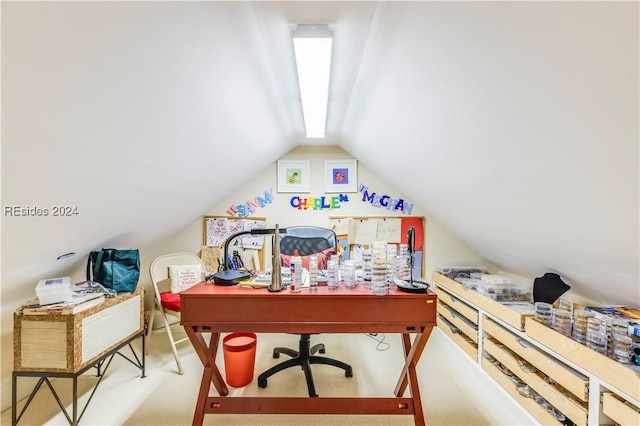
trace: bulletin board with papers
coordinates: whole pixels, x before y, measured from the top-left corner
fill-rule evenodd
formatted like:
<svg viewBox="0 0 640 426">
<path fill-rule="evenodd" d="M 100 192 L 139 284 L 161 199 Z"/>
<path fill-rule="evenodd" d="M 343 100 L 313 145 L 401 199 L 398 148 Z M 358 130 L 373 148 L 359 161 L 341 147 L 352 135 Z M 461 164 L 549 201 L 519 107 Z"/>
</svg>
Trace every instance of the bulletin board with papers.
<svg viewBox="0 0 640 426">
<path fill-rule="evenodd" d="M 250 217 L 252 218 L 242 218 L 227 216 L 203 216 L 203 256 L 202 256 L 208 271 L 214 267 L 213 265 L 207 266 L 207 262 L 211 263 L 215 262 L 220 264 L 220 259 L 209 259 L 210 255 L 205 256 L 204 253 L 219 252 L 222 257 L 222 248 L 226 240 L 232 235 L 241 231 L 247 231 L 253 229 L 262 229 L 266 228 L 266 218 Z M 265 243 L 265 235 L 252 235 L 246 234 L 238 237 L 231 241 L 228 249 L 230 256 L 234 251 L 238 251 L 247 269 L 251 269 L 260 270 L 264 265 L 264 260 L 265 256 L 263 248 Z M 211 248 L 217 249 L 212 251 Z"/>
</svg>

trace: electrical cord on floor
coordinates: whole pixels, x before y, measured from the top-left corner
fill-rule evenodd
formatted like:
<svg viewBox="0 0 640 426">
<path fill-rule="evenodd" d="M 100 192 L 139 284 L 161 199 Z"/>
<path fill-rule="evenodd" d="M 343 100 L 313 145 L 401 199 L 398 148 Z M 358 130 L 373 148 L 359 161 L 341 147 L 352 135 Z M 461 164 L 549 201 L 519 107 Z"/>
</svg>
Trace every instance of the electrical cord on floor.
<svg viewBox="0 0 640 426">
<path fill-rule="evenodd" d="M 385 351 L 389 349 L 390 348 L 390 344 L 384 341 L 386 337 L 384 333 L 380 334 L 376 333 L 367 333 L 367 336 L 376 341 L 377 342 L 376 349 L 379 351 Z"/>
</svg>

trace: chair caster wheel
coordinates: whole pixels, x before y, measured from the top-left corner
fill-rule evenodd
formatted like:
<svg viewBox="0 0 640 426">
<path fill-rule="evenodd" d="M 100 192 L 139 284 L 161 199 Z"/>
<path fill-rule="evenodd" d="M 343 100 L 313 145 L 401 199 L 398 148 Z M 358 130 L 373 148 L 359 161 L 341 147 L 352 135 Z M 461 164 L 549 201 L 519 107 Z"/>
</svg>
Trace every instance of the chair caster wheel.
<svg viewBox="0 0 640 426">
<path fill-rule="evenodd" d="M 326 353 L 326 349 L 324 347 L 320 349 L 319 352 L 319 353 L 324 354 Z"/>
<path fill-rule="evenodd" d="M 280 358 L 280 354 L 277 352 L 273 352 L 273 355 L 272 355 L 274 359 Z"/>
<path fill-rule="evenodd" d="M 261 388 L 266 388 L 267 386 L 267 379 L 264 379 L 258 378 L 258 386 Z"/>
<path fill-rule="evenodd" d="M 353 377 L 353 373 L 351 369 L 347 370 L 345 370 L 345 377 Z"/>
</svg>

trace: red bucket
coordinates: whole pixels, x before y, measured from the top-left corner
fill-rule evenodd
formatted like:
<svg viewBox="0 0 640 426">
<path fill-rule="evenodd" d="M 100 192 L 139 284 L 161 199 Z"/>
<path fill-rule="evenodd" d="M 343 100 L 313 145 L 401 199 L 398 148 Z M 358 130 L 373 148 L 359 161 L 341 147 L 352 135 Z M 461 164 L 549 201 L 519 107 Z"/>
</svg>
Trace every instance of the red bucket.
<svg viewBox="0 0 640 426">
<path fill-rule="evenodd" d="M 226 381 L 229 386 L 240 387 L 247 385 L 253 380 L 257 338 L 254 333 L 232 333 L 223 338 L 223 350 L 225 369 Z"/>
</svg>

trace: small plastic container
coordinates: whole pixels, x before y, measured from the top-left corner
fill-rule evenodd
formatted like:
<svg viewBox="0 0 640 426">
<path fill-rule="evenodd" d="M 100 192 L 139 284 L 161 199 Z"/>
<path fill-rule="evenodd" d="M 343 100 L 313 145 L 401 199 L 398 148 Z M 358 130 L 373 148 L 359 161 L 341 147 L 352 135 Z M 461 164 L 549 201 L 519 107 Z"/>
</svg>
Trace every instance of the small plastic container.
<svg viewBox="0 0 640 426">
<path fill-rule="evenodd" d="M 600 332 L 591 332 L 588 336 L 587 344 L 589 348 L 603 355 L 607 356 L 607 349 L 608 337 L 606 333 Z"/>
<path fill-rule="evenodd" d="M 397 249 L 394 245 L 390 244 L 386 244 L 386 259 L 387 263 L 386 268 L 386 281 L 389 286 L 392 285 L 397 274 Z"/>
<path fill-rule="evenodd" d="M 559 301 L 558 309 L 565 311 L 567 311 L 573 313 L 574 305 L 573 307 L 573 302 L 571 301 L 567 298 L 560 298 Z"/>
<path fill-rule="evenodd" d="M 552 325 L 553 315 L 553 307 L 551 304 L 544 302 L 537 302 L 534 304 L 535 308 L 535 314 L 534 318 L 538 321 L 549 327 L 553 326 Z"/>
<path fill-rule="evenodd" d="M 629 335 L 625 334 L 614 334 L 613 339 L 613 359 L 621 363 L 628 364 L 631 362 L 631 349 L 633 341 Z"/>
<path fill-rule="evenodd" d="M 309 277 L 309 284 L 310 288 L 317 288 L 318 286 L 318 260 L 316 256 L 310 256 L 309 259 L 308 267 Z"/>
<path fill-rule="evenodd" d="M 338 287 L 338 265 L 337 261 L 332 258 L 327 263 L 327 284 L 328 288 L 333 289 Z"/>
<path fill-rule="evenodd" d="M 371 277 L 371 262 L 372 258 L 371 253 L 371 249 L 369 248 L 367 249 L 363 249 L 362 255 L 363 257 L 363 280 L 365 284 L 365 287 L 370 287 Z"/>
<path fill-rule="evenodd" d="M 480 294 L 486 297 L 500 302 L 507 301 L 529 301 L 531 298 L 531 292 L 529 287 L 510 282 L 488 282 L 480 279 L 477 284 L 476 291 Z"/>
<path fill-rule="evenodd" d="M 355 273 L 356 275 L 355 266 L 353 260 L 346 260 L 343 262 L 342 275 L 342 280 L 345 287 L 350 288 L 354 288 L 356 285 L 356 280 Z"/>
<path fill-rule="evenodd" d="M 577 310 L 573 312 L 573 323 L 572 338 L 576 341 L 584 345 L 587 341 L 588 321 L 589 318 L 593 318 L 594 316 L 593 312 L 582 310 Z"/>
<path fill-rule="evenodd" d="M 253 333 L 232 333 L 223 338 L 223 351 L 226 381 L 229 386 L 240 387 L 247 385 L 253 380 L 256 350 L 257 336 Z"/>
<path fill-rule="evenodd" d="M 572 336 L 573 340 L 579 343 L 584 345 L 586 344 L 587 334 L 586 329 L 584 330 L 574 327 L 572 331 Z"/>
<path fill-rule="evenodd" d="M 554 309 L 553 312 L 552 328 L 556 331 L 566 336 L 571 336 L 572 326 L 572 317 L 571 312 L 559 309 Z"/>
<path fill-rule="evenodd" d="M 508 277 L 503 276 L 498 274 L 483 274 L 479 277 L 484 283 L 491 284 L 499 285 L 506 284 L 510 284 L 512 280 Z"/>
<path fill-rule="evenodd" d="M 606 331 L 606 327 L 604 323 L 603 323 L 601 319 L 594 317 L 590 318 L 588 318 L 587 323 L 587 331 L 590 332 L 601 332 L 605 333 Z"/>
<path fill-rule="evenodd" d="M 372 258 L 371 263 L 372 266 L 371 271 L 371 289 L 373 294 L 381 296 L 389 294 L 389 289 L 390 287 L 387 281 L 387 243 L 383 241 L 374 241 L 371 245 Z"/>
<path fill-rule="evenodd" d="M 583 310 L 577 310 L 573 312 L 573 318 L 574 324 L 578 323 L 582 326 L 583 324 L 585 329 L 586 329 L 588 319 L 594 317 L 594 313 L 589 311 Z"/>
<path fill-rule="evenodd" d="M 613 318 L 611 321 L 611 333 L 612 335 L 619 334 L 624 335 L 628 334 L 629 321 L 627 319 L 621 318 Z"/>
</svg>

